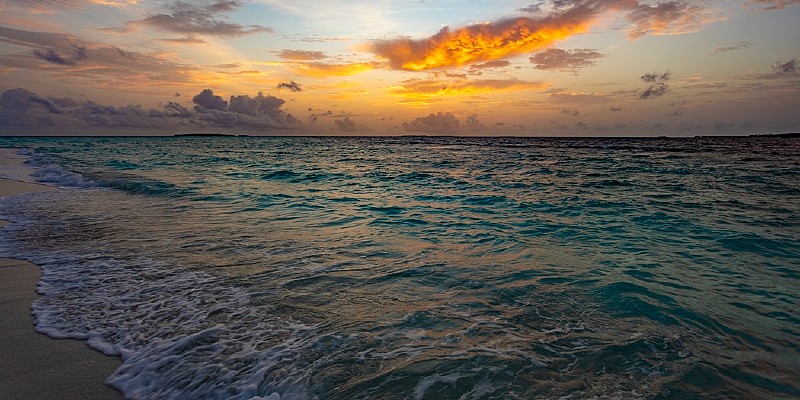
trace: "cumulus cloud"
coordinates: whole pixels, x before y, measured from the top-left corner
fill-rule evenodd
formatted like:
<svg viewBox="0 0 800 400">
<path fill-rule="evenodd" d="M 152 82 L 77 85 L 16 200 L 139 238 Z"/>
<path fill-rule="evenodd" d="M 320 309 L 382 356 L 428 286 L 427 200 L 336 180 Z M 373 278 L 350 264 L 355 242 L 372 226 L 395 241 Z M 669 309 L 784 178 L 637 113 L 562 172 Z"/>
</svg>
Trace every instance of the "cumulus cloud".
<svg viewBox="0 0 800 400">
<path fill-rule="evenodd" d="M 3 110 L 13 111 L 21 113 L 25 113 L 28 109 L 41 107 L 51 113 L 61 114 L 60 110 L 49 100 L 41 97 L 33 93 L 21 88 L 18 88 L 5 91 L 0 98 L 0 106 L 2 106 Z"/>
<path fill-rule="evenodd" d="M 402 127 L 405 131 L 410 132 L 437 134 L 454 134 L 459 132 L 461 127 L 460 121 L 451 113 L 445 113 L 439 112 L 435 114 L 432 113 L 427 116 L 418 118 L 412 121 L 403 123 Z"/>
<path fill-rule="evenodd" d="M 551 48 L 537 54 L 529 58 L 529 61 L 535 65 L 534 68 L 541 70 L 556 70 L 576 74 L 580 69 L 596 65 L 596 60 L 606 56 L 593 49 L 584 49 L 566 50 Z"/>
<path fill-rule="evenodd" d="M 221 14 L 227 13 L 241 7 L 241 2 L 234 0 L 221 0 L 208 4 L 197 4 L 193 2 L 176 1 L 166 6 L 165 12 L 152 14 L 141 20 L 130 22 L 133 26 L 142 25 L 165 31 L 190 35 L 196 34 L 213 36 L 234 37 L 257 33 L 265 33 L 272 32 L 271 28 L 259 25 L 243 25 L 227 21 Z"/>
<path fill-rule="evenodd" d="M 729 52 L 744 49 L 751 47 L 753 43 L 745 41 L 741 41 L 736 43 L 732 45 L 715 48 L 714 52 L 715 54 Z"/>
<path fill-rule="evenodd" d="M 303 90 L 302 85 L 294 81 L 289 81 L 291 82 L 282 82 L 277 85 L 276 86 L 277 89 L 287 89 L 293 92 L 299 92 Z"/>
<path fill-rule="evenodd" d="M 648 33 L 659 34 L 675 34 L 695 31 L 702 25 L 714 19 L 708 15 L 704 6 L 682 1 L 670 1 L 653 5 L 640 3 L 636 0 L 561 0 L 552 2 L 550 15 L 529 17 L 520 17 L 479 24 L 453 29 L 446 27 L 428 38 L 417 40 L 406 38 L 374 41 L 369 49 L 380 57 L 387 60 L 391 68 L 416 71 L 460 66 L 501 59 L 546 48 L 557 42 L 588 31 L 605 12 L 623 11 L 633 27 L 629 32 L 630 38 L 638 38 Z M 541 12 L 541 3 L 521 10 Z"/>
<path fill-rule="evenodd" d="M 319 60 L 327 58 L 324 52 L 318 51 L 294 50 L 290 50 L 286 49 L 288 50 L 283 50 L 278 53 L 279 57 L 286 60 L 297 61 L 308 61 Z"/>
<path fill-rule="evenodd" d="M 280 108 L 285 102 L 284 100 L 270 95 L 265 97 L 260 91 L 254 99 L 248 95 L 239 95 L 231 96 L 228 111 L 235 112 L 252 116 L 265 115 L 272 117 L 277 116 Z"/>
<path fill-rule="evenodd" d="M 193 129 L 206 127 L 215 128 L 247 129 L 259 131 L 266 129 L 286 129 L 299 128 L 302 124 L 295 118 L 281 109 L 284 100 L 271 96 L 266 96 L 261 93 L 254 97 L 247 95 L 232 95 L 229 102 L 214 94 L 212 90 L 205 89 L 193 98 L 194 111 L 178 103 L 170 101 L 160 107 L 147 109 L 139 105 L 111 106 L 100 104 L 90 100 L 79 101 L 71 98 L 44 98 L 22 88 L 6 90 L 0 97 L 0 127 L 31 128 L 43 128 L 57 126 L 63 131 L 73 128 L 78 129 L 87 127 L 122 128 L 145 128 L 168 134 L 170 129 L 188 127 Z"/>
<path fill-rule="evenodd" d="M 642 75 L 640 78 L 644 83 L 650 83 L 649 86 L 639 91 L 639 99 L 646 99 L 656 97 L 661 97 L 669 91 L 669 87 L 666 82 L 670 80 L 671 76 L 671 72 L 668 71 L 664 73 L 650 73 Z"/>
<path fill-rule="evenodd" d="M 352 120 L 348 117 L 346 117 L 342 120 L 335 120 L 335 125 L 338 130 L 345 132 L 354 132 L 358 131 L 358 127 L 355 121 Z"/>
<path fill-rule="evenodd" d="M 463 126 L 463 130 L 468 132 L 475 133 L 479 133 L 488 131 L 488 128 L 482 123 L 480 121 L 477 114 L 473 114 L 468 116 L 464 122 Z"/>
<path fill-rule="evenodd" d="M 195 105 L 195 109 L 199 112 L 206 110 L 215 110 L 226 111 L 228 107 L 228 102 L 221 97 L 213 94 L 212 89 L 205 89 L 191 100 Z"/>
</svg>

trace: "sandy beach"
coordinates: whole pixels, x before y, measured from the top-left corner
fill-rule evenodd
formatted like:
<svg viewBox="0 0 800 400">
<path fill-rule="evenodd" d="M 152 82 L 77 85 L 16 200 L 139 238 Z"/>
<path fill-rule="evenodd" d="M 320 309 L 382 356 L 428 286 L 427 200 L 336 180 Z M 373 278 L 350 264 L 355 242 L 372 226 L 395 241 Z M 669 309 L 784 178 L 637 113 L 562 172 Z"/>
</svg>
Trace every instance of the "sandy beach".
<svg viewBox="0 0 800 400">
<path fill-rule="evenodd" d="M 56 340 L 35 332 L 31 306 L 38 296 L 34 289 L 42 274 L 37 266 L 26 261 L 3 258 L 0 263 L 0 341 L 2 348 L 0 355 L 0 399 L 120 399 L 120 393 L 103 382 L 121 364 L 118 358 L 106 356 L 88 347 L 85 341 L 71 340 Z M 9 150 L 0 150 L 0 174 L 14 179 L 0 178 L 0 197 L 36 191 L 58 190 L 50 186 L 24 182 L 16 179 L 24 179 L 26 172 L 21 163 L 22 159 Z M 9 221 L 0 221 L 0 228 L 9 224 Z"/>
</svg>

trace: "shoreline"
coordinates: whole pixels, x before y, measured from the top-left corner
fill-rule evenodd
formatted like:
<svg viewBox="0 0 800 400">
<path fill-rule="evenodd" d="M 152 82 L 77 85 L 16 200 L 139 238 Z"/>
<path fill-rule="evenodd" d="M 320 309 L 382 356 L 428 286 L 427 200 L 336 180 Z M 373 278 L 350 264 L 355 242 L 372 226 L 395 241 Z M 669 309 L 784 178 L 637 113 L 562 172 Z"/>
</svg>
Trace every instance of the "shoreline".
<svg viewBox="0 0 800 400">
<path fill-rule="evenodd" d="M 104 382 L 121 364 L 121 358 L 107 356 L 89 347 L 85 341 L 70 339 L 53 339 L 34 330 L 34 320 L 31 310 L 32 303 L 40 297 L 35 291 L 41 276 L 40 267 L 27 261 L 0 257 L 0 321 L 0 341 L 2 348 L 0 355 L 0 399 L 48 399 L 63 398 L 86 399 L 123 399 L 121 393 Z M 12 196 L 30 192 L 58 190 L 55 187 L 23 181 L 25 169 L 20 158 L 10 150 L 0 149 L 0 174 L 11 178 L 0 178 L 0 197 Z M 10 224 L 10 221 L 0 220 L 0 229 Z"/>
</svg>

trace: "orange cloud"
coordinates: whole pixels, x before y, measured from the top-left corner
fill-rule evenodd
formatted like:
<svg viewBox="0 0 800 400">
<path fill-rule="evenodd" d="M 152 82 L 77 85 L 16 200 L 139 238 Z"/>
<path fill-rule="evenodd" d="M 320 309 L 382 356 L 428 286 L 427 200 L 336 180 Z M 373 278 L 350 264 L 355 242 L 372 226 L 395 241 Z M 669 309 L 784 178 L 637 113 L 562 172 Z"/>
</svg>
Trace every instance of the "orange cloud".
<svg viewBox="0 0 800 400">
<path fill-rule="evenodd" d="M 534 90 L 540 90 L 548 88 L 550 84 L 546 82 L 532 82 L 513 79 L 493 79 L 469 81 L 463 81 L 447 82 L 429 79 L 425 80 L 412 79 L 404 82 L 402 85 L 396 86 L 389 89 L 391 93 L 411 97 L 426 97 L 470 94 L 503 91 Z"/>
<path fill-rule="evenodd" d="M 694 32 L 706 23 L 718 20 L 706 13 L 706 7 L 684 0 L 673 0 L 658 3 L 654 5 L 642 4 L 637 0 L 564 0 L 562 8 L 558 8 L 553 14 L 545 17 L 522 17 L 452 29 L 445 27 L 436 34 L 426 39 L 417 40 L 406 38 L 376 41 L 369 47 L 369 51 L 387 60 L 392 69 L 417 71 L 460 66 L 490 61 L 546 49 L 555 43 L 576 35 L 587 33 L 603 13 L 616 11 L 626 13 L 626 19 L 633 24 L 628 37 L 638 38 L 648 33 L 657 34 L 676 34 Z"/>
<path fill-rule="evenodd" d="M 579 4 L 566 11 L 544 18 L 523 17 L 501 20 L 496 22 L 469 26 L 453 30 L 446 28 L 429 38 L 421 40 L 401 39 L 378 41 L 373 44 L 371 51 L 388 60 L 391 68 L 415 71 L 457 66 L 499 59 L 542 49 L 571 36 L 587 32 L 597 19 L 600 13 L 606 10 L 623 8 L 630 9 L 638 5 L 637 0 L 614 0 L 608 1 L 590 0 Z"/>
</svg>

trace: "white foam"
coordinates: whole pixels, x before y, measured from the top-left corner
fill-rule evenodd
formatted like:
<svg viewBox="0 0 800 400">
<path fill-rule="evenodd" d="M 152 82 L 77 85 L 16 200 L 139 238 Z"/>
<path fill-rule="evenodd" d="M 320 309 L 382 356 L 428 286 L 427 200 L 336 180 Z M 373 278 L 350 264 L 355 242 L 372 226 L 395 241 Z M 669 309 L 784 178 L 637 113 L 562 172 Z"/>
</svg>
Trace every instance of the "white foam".
<svg viewBox="0 0 800 400">
<path fill-rule="evenodd" d="M 293 400 L 315 398 L 309 390 L 314 363 L 329 362 L 337 357 L 335 350 L 349 340 L 332 334 L 321 335 L 316 327 L 292 320 L 285 320 L 268 305 L 253 305 L 246 293 L 226 283 L 223 278 L 145 258 L 122 260 L 98 254 L 74 254 L 61 248 L 49 252 L 27 251 L 26 259 L 43 266 L 43 277 L 37 289 L 43 296 L 33 304 L 37 331 L 55 338 L 85 339 L 89 345 L 105 354 L 122 356 L 123 363 L 107 381 L 130 399 L 168 398 L 192 398 Z M 0 241 L 0 257 L 16 253 L 9 242 Z"/>
<path fill-rule="evenodd" d="M 25 182 L 35 182 L 34 177 L 32 176 L 35 171 L 31 166 L 25 163 L 30 157 L 13 149 L 6 149 L 0 148 L 0 159 L 7 161 L 0 164 L 0 177 Z"/>
<path fill-rule="evenodd" d="M 39 167 L 31 176 L 39 182 L 50 183 L 60 186 L 84 188 L 94 186 L 94 184 L 86 180 L 79 174 L 66 170 L 58 164 L 50 164 Z"/>
</svg>

